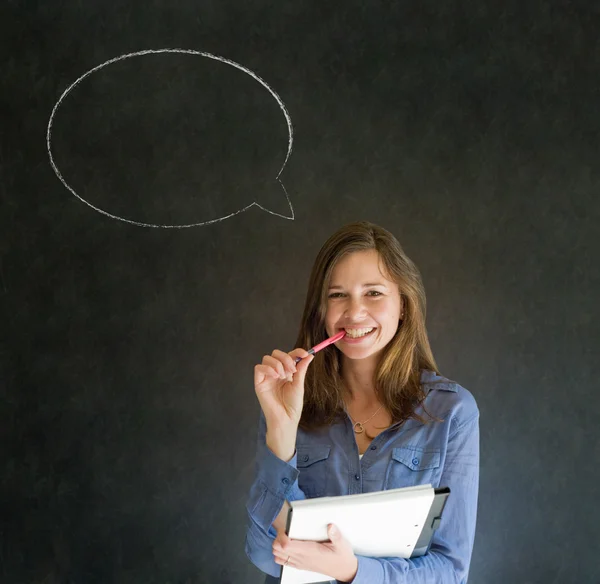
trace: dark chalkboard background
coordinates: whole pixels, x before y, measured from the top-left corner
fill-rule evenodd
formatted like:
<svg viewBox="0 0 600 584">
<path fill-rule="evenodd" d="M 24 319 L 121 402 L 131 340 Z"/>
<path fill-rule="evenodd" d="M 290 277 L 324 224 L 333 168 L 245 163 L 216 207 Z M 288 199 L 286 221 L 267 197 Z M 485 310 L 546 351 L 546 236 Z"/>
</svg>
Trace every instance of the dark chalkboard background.
<svg viewBox="0 0 600 584">
<path fill-rule="evenodd" d="M 442 372 L 474 392 L 481 411 L 481 473 L 479 517 L 470 580 L 473 584 L 598 582 L 600 413 L 598 357 L 599 343 L 600 46 L 598 9 L 577 9 L 574 3 L 504 2 L 166 2 L 3 2 L 0 8 L 0 128 L 1 472 L 0 582 L 6 583 L 261 583 L 264 577 L 245 557 L 246 496 L 251 482 L 259 408 L 252 382 L 253 365 L 274 348 L 293 349 L 311 261 L 326 238 L 342 224 L 363 218 L 393 231 L 422 271 L 428 297 L 430 338 Z M 208 52 L 237 62 L 259 75 L 282 97 L 295 127 L 293 151 L 282 176 L 296 215 L 293 221 L 253 208 L 220 222 L 184 230 L 141 227 L 109 218 L 81 202 L 60 183 L 49 162 L 45 134 L 52 109 L 64 90 L 85 72 L 112 58 L 136 51 L 171 47 Z M 165 224 L 208 221 L 256 201 L 283 215 L 290 212 L 276 177 L 288 151 L 286 119 L 269 92 L 241 71 L 198 56 L 156 55 L 117 62 L 83 81 L 57 109 L 53 138 L 55 159 L 74 190 L 98 207 L 136 221 Z"/>
</svg>

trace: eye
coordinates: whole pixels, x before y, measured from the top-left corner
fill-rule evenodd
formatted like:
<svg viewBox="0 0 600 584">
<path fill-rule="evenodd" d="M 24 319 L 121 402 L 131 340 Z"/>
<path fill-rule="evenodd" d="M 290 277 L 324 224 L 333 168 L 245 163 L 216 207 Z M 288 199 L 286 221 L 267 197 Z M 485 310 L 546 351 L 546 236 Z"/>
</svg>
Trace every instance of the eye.
<svg viewBox="0 0 600 584">
<path fill-rule="evenodd" d="M 384 295 L 380 292 L 375 290 L 371 290 L 367 293 L 375 297 L 381 296 Z M 342 296 L 344 293 L 339 292 L 335 292 L 328 295 L 328 298 L 334 298 Z"/>
</svg>

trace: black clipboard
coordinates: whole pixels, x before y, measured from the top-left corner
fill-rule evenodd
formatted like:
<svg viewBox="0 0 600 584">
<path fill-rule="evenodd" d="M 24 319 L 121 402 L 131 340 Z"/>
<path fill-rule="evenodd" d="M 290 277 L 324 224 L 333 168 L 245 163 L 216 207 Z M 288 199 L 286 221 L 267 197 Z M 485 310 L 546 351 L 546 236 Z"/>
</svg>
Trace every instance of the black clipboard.
<svg viewBox="0 0 600 584">
<path fill-rule="evenodd" d="M 434 489 L 434 498 L 427 519 L 424 524 L 423 528 L 412 553 L 410 557 L 418 557 L 426 554 L 429 550 L 435 532 L 439 526 L 447 499 L 450 493 L 450 487 L 448 487 Z"/>
</svg>

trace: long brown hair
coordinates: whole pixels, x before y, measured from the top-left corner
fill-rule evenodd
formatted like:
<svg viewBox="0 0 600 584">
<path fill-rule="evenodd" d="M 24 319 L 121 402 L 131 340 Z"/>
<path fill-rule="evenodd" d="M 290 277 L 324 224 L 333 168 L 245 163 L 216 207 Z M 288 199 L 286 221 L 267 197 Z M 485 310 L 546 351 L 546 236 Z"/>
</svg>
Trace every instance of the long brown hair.
<svg viewBox="0 0 600 584">
<path fill-rule="evenodd" d="M 392 424 L 413 417 L 424 423 L 428 422 L 414 410 L 426 397 L 420 383 L 421 369 L 439 372 L 430 347 L 425 324 L 426 304 L 425 292 L 419 270 L 407 256 L 396 238 L 384 228 L 366 221 L 360 221 L 343 226 L 326 241 L 316 257 L 309 280 L 304 310 L 295 347 L 311 347 L 326 338 L 325 320 L 328 291 L 332 271 L 341 258 L 353 252 L 375 249 L 387 273 L 386 277 L 396 282 L 403 301 L 404 316 L 395 335 L 384 349 L 375 373 L 375 389 L 379 400 L 392 415 Z M 303 409 L 299 426 L 306 430 L 329 425 L 345 416 L 341 370 L 341 353 L 334 345 L 317 353 L 306 373 Z"/>
</svg>

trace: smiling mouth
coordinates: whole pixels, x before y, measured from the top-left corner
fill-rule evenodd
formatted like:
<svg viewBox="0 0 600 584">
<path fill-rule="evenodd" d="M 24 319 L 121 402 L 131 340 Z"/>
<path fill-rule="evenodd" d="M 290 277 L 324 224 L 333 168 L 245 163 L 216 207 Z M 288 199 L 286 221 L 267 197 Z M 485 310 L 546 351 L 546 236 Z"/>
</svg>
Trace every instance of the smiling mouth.
<svg viewBox="0 0 600 584">
<path fill-rule="evenodd" d="M 376 327 L 363 327 L 359 328 L 345 328 L 339 329 L 346 331 L 346 338 L 354 339 L 363 337 L 367 335 L 376 330 Z"/>
</svg>

